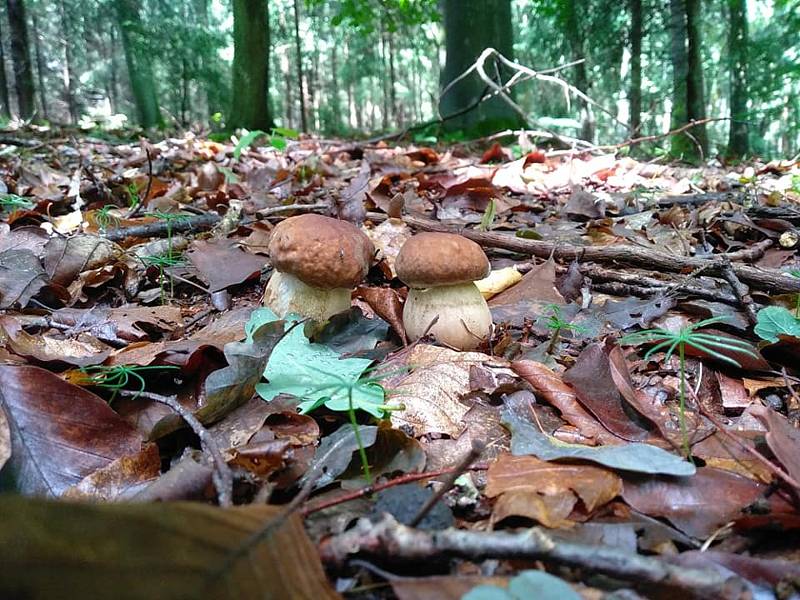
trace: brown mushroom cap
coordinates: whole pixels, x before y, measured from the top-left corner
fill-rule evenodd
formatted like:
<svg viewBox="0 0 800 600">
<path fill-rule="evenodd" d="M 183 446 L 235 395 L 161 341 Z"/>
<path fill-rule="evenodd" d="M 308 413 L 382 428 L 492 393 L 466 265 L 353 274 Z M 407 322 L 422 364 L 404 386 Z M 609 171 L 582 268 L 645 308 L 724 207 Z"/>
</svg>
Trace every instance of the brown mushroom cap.
<svg viewBox="0 0 800 600">
<path fill-rule="evenodd" d="M 321 289 L 352 288 L 362 280 L 368 271 L 375 251 L 373 243 L 360 229 L 348 222 L 315 214 L 307 214 L 288 218 L 278 224 L 272 232 L 268 249 L 275 270 L 293 275 L 307 285 Z"/>
<path fill-rule="evenodd" d="M 490 264 L 481 247 L 476 243 L 462 236 L 448 233 L 426 232 L 412 236 L 405 242 L 396 258 L 395 267 L 398 278 L 411 287 L 418 288 L 461 284 L 479 280 L 487 276 L 490 271 Z"/>
</svg>

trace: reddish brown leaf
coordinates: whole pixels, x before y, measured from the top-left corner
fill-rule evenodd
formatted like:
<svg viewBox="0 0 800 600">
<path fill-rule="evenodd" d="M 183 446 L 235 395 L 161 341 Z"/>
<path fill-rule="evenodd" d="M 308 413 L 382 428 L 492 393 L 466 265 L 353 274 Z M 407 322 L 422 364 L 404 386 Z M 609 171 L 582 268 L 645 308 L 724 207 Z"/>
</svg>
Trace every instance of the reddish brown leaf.
<svg viewBox="0 0 800 600">
<path fill-rule="evenodd" d="M 13 453 L 8 465 L 17 488 L 21 493 L 57 496 L 89 474 L 123 456 L 136 453 L 140 450 L 142 439 L 139 433 L 111 409 L 105 401 L 86 390 L 68 383 L 46 370 L 31 366 L 0 366 L 0 403 L 6 411 L 10 427 Z"/>
<path fill-rule="evenodd" d="M 208 286 L 209 292 L 216 292 L 258 277 L 266 262 L 263 258 L 238 249 L 234 240 L 201 240 L 192 242 L 186 254 L 188 259 L 197 270 L 199 276 Z"/>
<path fill-rule="evenodd" d="M 769 431 L 766 436 L 766 440 L 769 447 L 795 481 L 800 481 L 800 430 L 790 426 L 786 419 L 771 409 L 761 406 L 754 406 L 751 411 L 765 424 Z"/>
<path fill-rule="evenodd" d="M 65 491 L 63 497 L 73 499 L 112 501 L 130 497 L 137 491 L 143 488 L 146 483 L 158 477 L 161 471 L 161 463 L 157 444 L 150 444 L 146 445 L 141 451 L 135 454 L 119 458 L 108 465 L 97 470 L 84 478 L 77 484 Z"/>
</svg>

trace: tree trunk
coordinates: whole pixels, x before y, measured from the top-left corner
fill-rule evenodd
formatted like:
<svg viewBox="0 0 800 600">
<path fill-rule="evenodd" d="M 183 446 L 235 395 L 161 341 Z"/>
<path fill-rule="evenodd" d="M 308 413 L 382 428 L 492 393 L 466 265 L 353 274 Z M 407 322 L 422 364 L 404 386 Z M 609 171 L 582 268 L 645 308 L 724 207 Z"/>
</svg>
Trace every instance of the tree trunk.
<svg viewBox="0 0 800 600">
<path fill-rule="evenodd" d="M 3 37 L 1 19 L 0 20 L 0 118 L 9 119 L 11 115 L 10 99 L 8 82 L 5 64 L 5 54 L 3 41 L 5 38 Z"/>
<path fill-rule="evenodd" d="M 31 20 L 35 54 L 39 101 L 44 119 L 49 120 L 49 114 L 45 92 L 46 89 L 44 76 L 46 69 L 44 58 L 41 51 L 40 32 L 36 10 L 31 11 Z"/>
<path fill-rule="evenodd" d="M 473 64 L 485 48 L 492 47 L 508 58 L 513 58 L 513 34 L 511 22 L 511 0 L 443 0 L 446 55 L 446 61 L 440 83 L 443 90 Z M 448 129 L 470 129 L 477 133 L 489 132 L 519 125 L 522 119 L 502 98 L 495 97 L 472 108 L 484 94 L 486 84 L 474 73 L 450 88 L 440 99 L 439 111 Z M 491 76 L 493 69 L 486 64 L 487 75 Z"/>
<path fill-rule="evenodd" d="M 297 82 L 299 95 L 300 111 L 300 117 L 301 131 L 307 132 L 306 104 L 303 83 L 302 51 L 299 30 L 299 11 L 298 0 L 294 0 L 294 36 L 296 59 L 296 64 Z"/>
<path fill-rule="evenodd" d="M 636 137 L 640 134 L 641 122 L 642 92 L 641 88 L 642 70 L 641 60 L 643 31 L 642 0 L 630 0 L 629 5 L 631 17 L 630 43 L 631 51 L 631 73 L 629 99 L 631 137 Z"/>
<path fill-rule="evenodd" d="M 64 67 L 64 75 L 63 77 L 65 88 L 67 104 L 71 123 L 76 123 L 79 119 L 76 93 L 77 85 L 74 68 L 72 29 L 69 10 L 65 6 L 64 0 L 60 0 L 59 5 L 61 21 L 61 26 L 64 42 L 64 53 L 65 58 Z"/>
<path fill-rule="evenodd" d="M 676 129 L 688 123 L 688 101 L 687 88 L 689 65 L 687 47 L 687 41 L 686 0 L 670 0 L 670 51 L 673 74 L 673 80 L 671 128 Z M 683 134 L 671 136 L 671 147 L 670 151 L 672 155 L 693 158 L 697 158 L 697 149 L 691 138 Z"/>
<path fill-rule="evenodd" d="M 688 63 L 689 69 L 688 73 L 687 90 L 688 116 L 690 120 L 698 121 L 706 118 L 702 54 L 701 50 L 702 42 L 702 21 L 700 0 L 686 0 L 687 17 Z M 708 141 L 706 125 L 702 124 L 692 128 L 691 133 L 695 138 L 700 146 L 704 157 L 708 155 Z"/>
<path fill-rule="evenodd" d="M 330 126 L 333 133 L 337 134 L 341 132 L 341 105 L 339 91 L 338 60 L 338 55 L 339 47 L 337 43 L 332 43 L 330 51 L 330 58 L 329 62 L 331 71 L 331 83 L 332 87 L 329 101 L 331 113 Z M 335 35 L 335 32 L 331 31 L 331 36 Z"/>
<path fill-rule="evenodd" d="M 572 54 L 572 60 L 584 60 L 575 66 L 575 86 L 582 92 L 588 95 L 590 87 L 586 63 L 586 55 L 583 45 L 583 35 L 579 15 L 587 8 L 580 5 L 580 0 L 565 0 L 562 5 L 563 19 L 566 29 L 566 34 Z M 593 143 L 595 134 L 595 120 L 591 104 L 579 98 L 578 104 L 581 108 L 581 127 L 580 138 Z"/>
<path fill-rule="evenodd" d="M 144 29 L 142 24 L 137 0 L 115 0 L 115 5 L 126 61 L 131 89 L 137 110 L 139 123 L 143 128 L 163 127 L 164 123 L 160 112 L 150 57 L 144 43 Z"/>
<path fill-rule="evenodd" d="M 24 119 L 29 119 L 33 117 L 35 112 L 35 94 L 28 38 L 28 32 L 24 0 L 7 0 L 7 12 L 10 28 L 11 52 L 19 116 Z"/>
<path fill-rule="evenodd" d="M 397 104 L 396 89 L 396 70 L 395 70 L 393 33 L 390 30 L 387 34 L 388 38 L 388 42 L 387 46 L 388 52 L 390 81 L 389 85 L 391 110 L 394 118 L 394 122 L 397 127 L 403 127 L 404 121 L 401 107 Z"/>
<path fill-rule="evenodd" d="M 207 71 L 208 67 L 205 54 L 201 53 L 198 59 L 201 76 L 199 96 L 200 94 L 200 105 L 199 110 L 204 117 L 204 122 L 212 113 L 211 104 L 210 100 L 212 95 L 209 89 L 209 77 Z M 196 20 L 204 31 L 207 31 L 209 27 L 208 8 L 208 0 L 194 0 L 194 12 Z"/>
<path fill-rule="evenodd" d="M 746 12 L 746 0 L 729 0 L 729 29 L 728 46 L 730 86 L 730 123 L 728 149 L 727 153 L 729 157 L 741 158 L 749 153 L 747 113 L 748 94 L 747 75 L 747 60 L 748 28 Z"/>
<path fill-rule="evenodd" d="M 269 29 L 268 6 L 266 0 L 233 0 L 234 28 L 234 49 L 232 94 L 233 100 L 229 125 L 234 128 L 258 129 L 267 131 L 273 126 L 268 104 L 269 66 Z"/>
<path fill-rule="evenodd" d="M 109 29 L 108 60 L 109 68 L 109 96 L 111 105 L 112 113 L 116 114 L 120 112 L 118 88 L 118 74 L 115 29 L 112 25 Z"/>
</svg>

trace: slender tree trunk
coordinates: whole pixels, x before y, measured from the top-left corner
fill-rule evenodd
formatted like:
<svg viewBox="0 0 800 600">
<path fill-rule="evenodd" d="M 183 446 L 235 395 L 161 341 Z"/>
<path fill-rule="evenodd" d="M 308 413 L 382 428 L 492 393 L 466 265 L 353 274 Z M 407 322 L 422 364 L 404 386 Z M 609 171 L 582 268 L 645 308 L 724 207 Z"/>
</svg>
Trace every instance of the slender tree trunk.
<svg viewBox="0 0 800 600">
<path fill-rule="evenodd" d="M 685 0 L 670 0 L 670 52 L 673 74 L 671 128 L 676 129 L 686 124 L 689 120 L 687 87 L 689 66 L 687 47 L 688 34 L 687 29 Z M 671 137 L 671 153 L 675 156 L 683 156 L 694 159 L 697 155 L 697 149 L 693 141 L 687 135 L 679 134 Z"/>
<path fill-rule="evenodd" d="M 7 14 L 10 27 L 11 51 L 17 100 L 20 118 L 29 119 L 33 117 L 35 112 L 35 103 L 34 98 L 35 94 L 28 38 L 28 31 L 24 0 L 7 0 Z"/>
<path fill-rule="evenodd" d="M 199 71 L 201 75 L 199 85 L 200 105 L 199 110 L 206 120 L 212 113 L 210 99 L 211 98 L 208 69 L 205 55 L 201 53 L 198 59 L 199 67 Z M 208 7 L 208 0 L 194 0 L 194 10 L 195 18 L 204 32 L 209 30 Z"/>
<path fill-rule="evenodd" d="M 643 28 L 642 0 L 630 0 L 629 5 L 631 17 L 630 43 L 631 49 L 631 76 L 629 98 L 630 121 L 631 135 L 636 138 L 640 133 L 641 124 L 642 94 L 641 86 L 642 72 L 641 56 L 642 50 Z"/>
<path fill-rule="evenodd" d="M 586 55 L 583 43 L 583 37 L 580 16 L 586 8 L 580 4 L 580 0 L 564 0 L 561 7 L 564 12 L 564 21 L 566 28 L 566 34 L 572 54 L 572 60 L 584 60 L 575 66 L 575 86 L 585 94 L 589 95 L 590 87 L 586 62 Z M 580 138 L 593 143 L 595 134 L 595 119 L 591 105 L 583 100 L 577 100 L 581 110 L 581 127 Z"/>
<path fill-rule="evenodd" d="M 135 0 L 115 0 L 115 4 L 128 71 L 131 89 L 136 106 L 140 125 L 145 128 L 160 127 L 164 125 L 160 112 L 153 74 L 151 61 L 143 42 L 144 31 L 139 11 L 139 3 Z"/>
<path fill-rule="evenodd" d="M 382 28 L 378 34 L 380 42 L 380 59 L 381 75 L 380 79 L 381 83 L 382 98 L 381 113 L 383 131 L 388 130 L 389 126 L 390 102 L 390 93 L 389 89 L 390 83 L 387 73 L 388 55 L 385 33 Z"/>
<path fill-rule="evenodd" d="M 443 90 L 472 65 L 485 48 L 492 47 L 508 58 L 513 58 L 513 31 L 511 21 L 511 0 L 443 0 L 446 60 L 440 83 Z M 468 109 L 482 97 L 486 84 L 474 74 L 451 87 L 440 99 L 439 110 L 442 117 L 447 118 L 467 110 L 458 116 L 447 119 L 446 124 L 449 129 L 477 129 L 476 134 L 519 125 L 522 119 L 503 99 L 497 97 L 482 102 L 472 110 Z M 486 64 L 487 75 L 492 73 L 492 67 Z"/>
<path fill-rule="evenodd" d="M 233 100 L 229 126 L 236 128 L 258 129 L 267 131 L 273 126 L 268 104 L 269 34 L 268 5 L 266 0 L 233 0 L 234 27 Z"/>
<path fill-rule="evenodd" d="M 398 104 L 396 94 L 396 80 L 397 80 L 395 67 L 393 33 L 391 31 L 387 32 L 388 40 L 388 52 L 390 81 L 389 85 L 390 97 L 390 105 L 395 124 L 399 127 L 403 126 L 404 121 L 401 108 Z"/>
<path fill-rule="evenodd" d="M 302 53 L 299 29 L 299 11 L 298 0 L 293 0 L 294 14 L 294 36 L 296 59 L 296 69 L 300 108 L 300 117 L 301 131 L 307 132 L 306 102 L 303 83 L 304 79 L 303 76 Z"/>
<path fill-rule="evenodd" d="M 730 88 L 730 123 L 728 149 L 728 156 L 739 158 L 746 156 L 749 152 L 747 113 L 748 94 L 747 65 L 748 26 L 746 8 L 746 0 L 729 0 L 729 30 L 728 45 Z"/>
<path fill-rule="evenodd" d="M 0 118 L 9 119 L 11 115 L 11 111 L 9 89 L 5 64 L 4 37 L 2 31 L 2 23 L 0 23 Z"/>
<path fill-rule="evenodd" d="M 333 132 L 338 134 L 341 130 L 341 106 L 339 90 L 338 65 L 338 44 L 334 43 L 331 47 L 330 53 L 331 85 L 330 105 L 332 116 L 330 125 Z M 332 31 L 330 35 L 335 35 Z"/>
<path fill-rule="evenodd" d="M 49 112 L 45 92 L 45 74 L 46 68 L 43 56 L 41 51 L 40 32 L 38 18 L 35 9 L 31 13 L 32 32 L 34 43 L 34 49 L 36 60 L 36 65 L 38 89 L 39 101 L 44 119 L 49 120 Z"/>
<path fill-rule="evenodd" d="M 109 80 L 108 84 L 109 90 L 109 95 L 112 112 L 115 114 L 120 113 L 118 85 L 118 68 L 116 54 L 116 36 L 113 24 L 109 29 L 109 39 L 107 57 L 109 68 Z"/>
<path fill-rule="evenodd" d="M 701 50 L 702 42 L 702 21 L 700 0 L 686 0 L 688 42 L 687 46 L 689 70 L 688 72 L 687 91 L 688 115 L 690 120 L 698 121 L 706 118 L 702 54 Z M 708 155 L 708 141 L 706 125 L 702 124 L 692 128 L 691 132 L 702 149 L 703 157 Z"/>
<path fill-rule="evenodd" d="M 79 119 L 76 93 L 77 87 L 77 83 L 75 75 L 73 51 L 73 30 L 69 11 L 65 5 L 64 0 L 59 0 L 59 6 L 63 38 L 64 42 L 64 55 L 65 59 L 63 76 L 65 88 L 67 104 L 71 122 L 76 123 Z"/>
</svg>

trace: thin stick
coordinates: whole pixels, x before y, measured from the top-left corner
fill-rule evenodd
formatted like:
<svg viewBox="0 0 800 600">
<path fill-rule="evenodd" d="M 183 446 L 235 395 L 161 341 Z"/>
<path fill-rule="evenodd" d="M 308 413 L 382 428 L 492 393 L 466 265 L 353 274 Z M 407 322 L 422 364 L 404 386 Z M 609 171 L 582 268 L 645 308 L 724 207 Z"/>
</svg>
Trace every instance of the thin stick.
<svg viewBox="0 0 800 600">
<path fill-rule="evenodd" d="M 734 271 L 729 258 L 723 256 L 719 261 L 719 266 L 720 274 L 729 284 L 737 298 L 741 307 L 746 314 L 748 319 L 753 326 L 757 323 L 757 309 L 747 286 L 741 282 Z"/>
<path fill-rule="evenodd" d="M 211 458 L 214 464 L 214 482 L 217 492 L 219 506 L 228 507 L 232 506 L 233 473 L 225 461 L 216 442 L 207 430 L 191 411 L 179 403 L 175 396 L 166 396 L 145 391 L 141 392 L 137 391 L 121 390 L 120 395 L 130 397 L 134 396 L 157 402 L 166 405 L 182 418 L 198 437 L 204 450 Z"/>
</svg>

